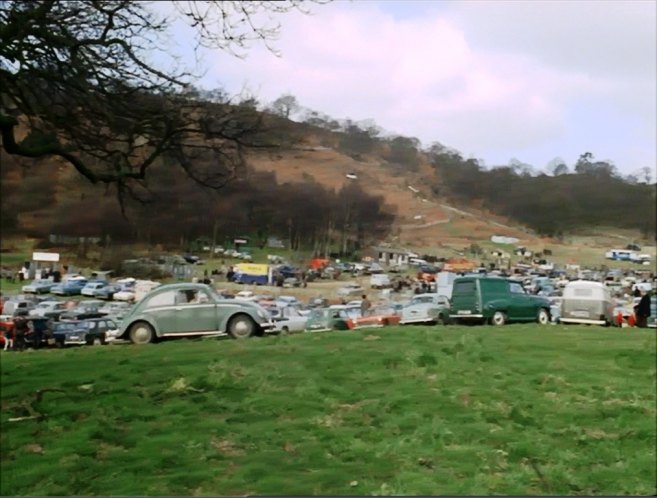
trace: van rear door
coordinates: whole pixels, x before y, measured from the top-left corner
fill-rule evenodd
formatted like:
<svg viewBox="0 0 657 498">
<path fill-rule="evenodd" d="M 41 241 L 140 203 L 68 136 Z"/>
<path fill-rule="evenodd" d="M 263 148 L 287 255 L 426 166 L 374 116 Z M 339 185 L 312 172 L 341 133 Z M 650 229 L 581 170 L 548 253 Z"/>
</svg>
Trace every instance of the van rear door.
<svg viewBox="0 0 657 498">
<path fill-rule="evenodd" d="M 479 300 L 479 291 L 477 285 L 477 280 L 472 278 L 466 279 L 456 279 L 453 286 L 451 304 L 451 310 L 450 314 L 456 317 L 481 316 L 481 306 Z"/>
</svg>

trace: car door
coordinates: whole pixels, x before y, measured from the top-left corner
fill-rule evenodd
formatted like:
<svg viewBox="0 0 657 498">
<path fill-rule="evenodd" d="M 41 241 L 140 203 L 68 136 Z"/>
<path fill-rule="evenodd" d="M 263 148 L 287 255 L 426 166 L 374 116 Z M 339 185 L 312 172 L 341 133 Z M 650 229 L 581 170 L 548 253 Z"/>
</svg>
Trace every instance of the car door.
<svg viewBox="0 0 657 498">
<path fill-rule="evenodd" d="M 508 320 L 524 320 L 533 319 L 535 314 L 534 309 L 534 303 L 530 297 L 519 282 L 509 282 L 509 297 Z"/>
<path fill-rule="evenodd" d="M 216 304 L 209 294 L 205 290 L 199 289 L 179 290 L 176 297 L 176 314 L 178 325 L 178 333 L 191 333 L 213 332 L 218 331 L 218 312 Z"/>
<path fill-rule="evenodd" d="M 143 306 L 142 313 L 154 322 L 158 335 L 177 332 L 178 328 L 176 305 L 176 292 L 172 290 L 156 294 L 148 299 Z"/>
</svg>

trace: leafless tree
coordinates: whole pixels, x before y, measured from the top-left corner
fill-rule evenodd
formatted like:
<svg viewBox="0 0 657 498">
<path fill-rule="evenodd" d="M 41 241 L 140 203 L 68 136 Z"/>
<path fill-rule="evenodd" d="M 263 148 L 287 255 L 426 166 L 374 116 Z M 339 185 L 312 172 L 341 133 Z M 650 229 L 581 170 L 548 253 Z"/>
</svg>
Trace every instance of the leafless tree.
<svg viewBox="0 0 657 498">
<path fill-rule="evenodd" d="M 147 172 L 156 160 L 164 160 L 181 166 L 189 176 L 203 185 L 217 189 L 225 185 L 244 164 L 243 153 L 246 148 L 266 145 L 261 116 L 248 106 L 234 106 L 226 102 L 207 106 L 190 97 L 194 75 L 171 59 L 171 65 L 165 70 L 151 62 L 152 55 L 161 49 L 170 21 L 154 12 L 150 3 L 128 0 L 38 0 L 34 1 L 0 0 L 0 133 L 4 152 L 30 158 L 54 157 L 72 166 L 90 182 L 115 185 L 121 201 L 127 193 L 138 198 L 143 194 Z M 261 42 L 271 49 L 280 27 L 275 18 L 290 11 L 305 9 L 300 0 L 288 0 L 283 2 L 183 1 L 171 2 L 173 15 L 185 20 L 197 31 L 196 46 L 220 49 L 239 56 L 254 42 Z"/>
</svg>

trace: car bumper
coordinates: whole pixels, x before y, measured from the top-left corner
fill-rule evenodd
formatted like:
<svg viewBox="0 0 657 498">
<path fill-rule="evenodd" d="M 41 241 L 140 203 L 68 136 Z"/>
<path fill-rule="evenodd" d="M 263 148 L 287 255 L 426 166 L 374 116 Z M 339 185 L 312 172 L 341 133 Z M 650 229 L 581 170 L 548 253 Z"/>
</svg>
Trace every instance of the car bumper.
<svg viewBox="0 0 657 498">
<path fill-rule="evenodd" d="M 401 325 L 417 323 L 428 323 L 435 322 L 437 318 L 433 317 L 418 317 L 414 318 L 403 319 L 398 323 Z"/>
<path fill-rule="evenodd" d="M 583 324 L 596 325 L 605 325 L 607 322 L 604 320 L 585 319 L 581 318 L 569 318 L 559 317 L 560 323 Z"/>
<path fill-rule="evenodd" d="M 455 319 L 468 319 L 473 318 L 480 319 L 484 318 L 484 314 L 449 314 L 450 318 Z"/>
<path fill-rule="evenodd" d="M 259 325 L 261 329 L 264 333 L 273 333 L 278 332 L 276 329 L 276 323 L 272 321 L 270 322 L 263 322 Z"/>
<path fill-rule="evenodd" d="M 107 330 L 105 334 L 105 341 L 109 343 L 116 341 L 119 337 L 120 331 L 120 329 L 113 329 L 111 330 Z"/>
<path fill-rule="evenodd" d="M 86 337 L 81 337 L 79 336 L 74 338 L 70 337 L 66 337 L 64 338 L 60 337 L 55 337 L 55 341 L 59 343 L 59 344 L 68 345 L 85 345 L 86 343 Z"/>
</svg>

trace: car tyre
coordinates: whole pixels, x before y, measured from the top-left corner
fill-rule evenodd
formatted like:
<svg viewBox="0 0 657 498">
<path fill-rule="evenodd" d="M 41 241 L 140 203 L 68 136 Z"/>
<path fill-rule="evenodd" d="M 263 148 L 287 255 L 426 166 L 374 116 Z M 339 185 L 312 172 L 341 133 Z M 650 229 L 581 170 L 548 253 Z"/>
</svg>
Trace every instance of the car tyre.
<svg viewBox="0 0 657 498">
<path fill-rule="evenodd" d="M 439 314 L 436 320 L 436 324 L 442 326 L 447 325 L 447 321 L 444 315 L 442 314 L 443 313 Z"/>
<path fill-rule="evenodd" d="M 538 312 L 537 318 L 537 322 L 542 325 L 545 325 L 550 323 L 550 317 L 548 312 L 543 308 L 541 308 Z"/>
<path fill-rule="evenodd" d="M 247 314 L 239 314 L 230 319 L 228 326 L 228 332 L 234 339 L 244 339 L 250 337 L 256 333 L 256 324 Z"/>
<path fill-rule="evenodd" d="M 506 322 L 506 315 L 501 311 L 496 311 L 493 315 L 490 320 L 491 324 L 497 326 L 501 326 L 505 324 Z"/>
<path fill-rule="evenodd" d="M 281 330 L 281 335 L 285 335 L 289 334 L 289 328 L 287 326 L 283 326 Z"/>
<path fill-rule="evenodd" d="M 131 325 L 129 333 L 129 337 L 132 343 L 139 345 L 147 344 L 154 341 L 154 331 L 150 324 L 143 322 L 138 322 Z"/>
</svg>

